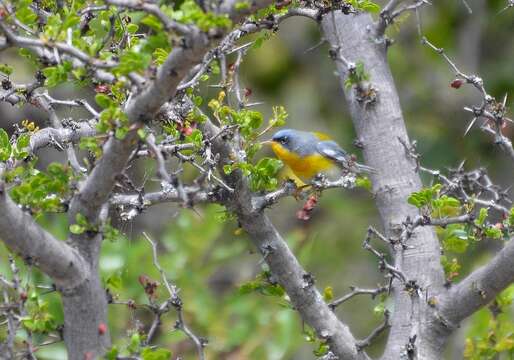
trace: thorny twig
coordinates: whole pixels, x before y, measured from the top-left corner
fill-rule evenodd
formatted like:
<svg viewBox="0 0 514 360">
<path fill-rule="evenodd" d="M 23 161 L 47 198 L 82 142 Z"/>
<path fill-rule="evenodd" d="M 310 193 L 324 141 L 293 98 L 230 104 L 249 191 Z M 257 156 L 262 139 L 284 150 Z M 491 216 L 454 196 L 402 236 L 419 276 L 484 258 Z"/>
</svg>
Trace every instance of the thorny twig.
<svg viewBox="0 0 514 360">
<path fill-rule="evenodd" d="M 198 353 L 199 360 L 205 360 L 204 349 L 206 344 L 204 340 L 195 335 L 187 326 L 183 318 L 183 304 L 179 294 L 179 289 L 174 285 L 170 283 L 164 271 L 160 265 L 158 259 L 158 254 L 157 243 L 152 240 L 144 231 L 143 235 L 152 247 L 153 263 L 161 275 L 161 279 L 165 285 L 170 297 L 160 306 L 151 327 L 147 337 L 147 342 L 149 342 L 155 333 L 157 327 L 160 323 L 160 316 L 168 309 L 169 305 L 173 306 L 177 312 L 178 319 L 174 327 L 184 332 L 191 340 L 194 343 Z"/>
<path fill-rule="evenodd" d="M 351 292 L 331 302 L 329 306 L 333 309 L 345 302 L 358 295 L 367 294 L 371 295 L 372 300 L 373 299 L 380 294 L 384 293 L 388 291 L 387 287 L 383 286 L 373 289 L 367 289 L 351 286 L 350 288 Z"/>
</svg>

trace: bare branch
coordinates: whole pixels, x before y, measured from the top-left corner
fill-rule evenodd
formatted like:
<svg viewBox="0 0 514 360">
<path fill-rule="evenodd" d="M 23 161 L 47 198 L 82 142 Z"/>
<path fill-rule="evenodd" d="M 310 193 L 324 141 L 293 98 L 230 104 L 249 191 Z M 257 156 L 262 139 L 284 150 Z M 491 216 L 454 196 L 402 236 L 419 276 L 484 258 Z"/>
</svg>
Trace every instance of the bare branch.
<svg viewBox="0 0 514 360">
<path fill-rule="evenodd" d="M 59 129 L 49 127 L 38 131 L 30 136 L 30 150 L 34 153 L 38 151 L 38 150 L 47 146 L 56 146 L 60 149 L 64 148 L 67 143 L 77 143 L 82 138 L 96 135 L 96 130 L 94 121 L 85 121 L 87 122 L 73 123 L 71 126 Z"/>
<path fill-rule="evenodd" d="M 140 10 L 155 16 L 164 26 L 166 30 L 172 30 L 182 35 L 188 34 L 190 31 L 190 27 L 172 20 L 165 15 L 160 9 L 158 5 L 150 2 L 141 1 L 137 0 L 106 0 L 106 3 L 117 6 L 122 7 L 129 8 L 135 10 Z"/>
<path fill-rule="evenodd" d="M 148 341 L 150 341 L 154 333 L 157 326 L 160 322 L 160 316 L 167 308 L 169 304 L 173 305 L 177 312 L 178 318 L 177 322 L 175 325 L 176 328 L 182 330 L 193 342 L 197 350 L 199 360 L 205 360 L 204 348 L 205 344 L 204 341 L 194 334 L 185 323 L 183 318 L 182 305 L 183 307 L 182 301 L 178 294 L 179 290 L 175 285 L 170 284 L 164 271 L 160 265 L 158 259 L 158 255 L 157 244 L 143 231 L 143 236 L 150 242 L 152 249 L 153 261 L 154 265 L 158 270 L 170 296 L 168 300 L 161 305 L 160 310 L 148 334 Z"/>
<path fill-rule="evenodd" d="M 48 114 L 51 122 L 54 128 L 58 130 L 63 129 L 61 122 L 56 113 L 47 99 L 43 97 L 37 97 L 38 101 L 41 106 Z M 66 145 L 65 150 L 70 164 L 74 171 L 78 173 L 85 173 L 86 169 L 81 166 L 78 161 L 73 145 Z"/>
<path fill-rule="evenodd" d="M 331 302 L 329 305 L 332 309 L 334 309 L 338 306 L 354 297 L 358 295 L 367 294 L 371 295 L 372 300 L 373 299 L 378 295 L 384 293 L 388 291 L 388 288 L 384 286 L 379 287 L 374 289 L 366 289 L 355 287 L 352 286 L 351 288 L 350 286 L 351 292 Z"/>
</svg>

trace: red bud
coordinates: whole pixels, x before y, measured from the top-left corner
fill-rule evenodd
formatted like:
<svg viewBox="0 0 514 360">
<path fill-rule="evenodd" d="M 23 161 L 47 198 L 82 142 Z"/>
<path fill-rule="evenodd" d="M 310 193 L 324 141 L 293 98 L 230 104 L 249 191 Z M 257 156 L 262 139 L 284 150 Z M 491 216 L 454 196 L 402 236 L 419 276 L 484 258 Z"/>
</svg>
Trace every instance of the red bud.
<svg viewBox="0 0 514 360">
<path fill-rule="evenodd" d="M 95 92 L 98 93 L 110 93 L 110 86 L 105 84 L 98 84 L 95 88 Z"/>
<path fill-rule="evenodd" d="M 460 79 L 456 78 L 458 79 L 454 79 L 450 84 L 451 87 L 455 89 L 459 89 L 462 85 L 464 82 L 464 80 Z"/>
<path fill-rule="evenodd" d="M 99 335 L 104 335 L 107 331 L 107 327 L 105 323 L 100 323 L 98 327 L 98 331 Z"/>
</svg>

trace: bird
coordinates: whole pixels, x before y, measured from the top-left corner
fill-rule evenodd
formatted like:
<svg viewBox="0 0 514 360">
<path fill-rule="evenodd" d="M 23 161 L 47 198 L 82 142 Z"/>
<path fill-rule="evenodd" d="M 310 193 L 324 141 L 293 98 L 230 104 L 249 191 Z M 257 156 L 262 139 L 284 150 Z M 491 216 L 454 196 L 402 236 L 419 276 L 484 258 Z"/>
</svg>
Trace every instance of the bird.
<svg viewBox="0 0 514 360">
<path fill-rule="evenodd" d="M 304 182 L 308 182 L 318 174 L 329 174 L 338 169 L 357 174 L 366 173 L 377 173 L 374 168 L 355 162 L 350 154 L 345 151 L 334 141 L 327 135 L 319 132 L 311 132 L 292 129 L 283 129 L 276 132 L 268 142 L 270 143 L 273 151 L 278 158 L 289 167 L 298 178 Z"/>
</svg>

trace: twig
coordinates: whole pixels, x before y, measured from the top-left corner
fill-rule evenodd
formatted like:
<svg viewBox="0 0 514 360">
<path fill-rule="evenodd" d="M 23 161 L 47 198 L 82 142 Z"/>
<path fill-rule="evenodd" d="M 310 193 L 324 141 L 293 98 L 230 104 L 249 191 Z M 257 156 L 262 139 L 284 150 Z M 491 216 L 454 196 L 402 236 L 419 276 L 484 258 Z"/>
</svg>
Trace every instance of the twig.
<svg viewBox="0 0 514 360">
<path fill-rule="evenodd" d="M 371 334 L 364 339 L 357 342 L 356 345 L 360 351 L 371 344 L 371 342 L 383 332 L 391 326 L 389 322 L 390 314 L 388 310 L 384 310 L 384 322 L 372 331 Z"/>
<path fill-rule="evenodd" d="M 192 340 L 196 347 L 198 354 L 199 360 L 205 360 L 204 350 L 205 342 L 195 335 L 187 326 L 183 318 L 182 307 L 182 301 L 178 294 L 179 289 L 174 285 L 170 284 L 164 271 L 160 265 L 158 260 L 157 249 L 157 245 L 145 232 L 141 233 L 152 246 L 153 264 L 158 270 L 170 296 L 168 300 L 164 303 L 163 303 L 159 309 L 158 315 L 152 325 L 148 337 L 149 342 L 160 322 L 160 315 L 167 308 L 167 304 L 173 305 L 177 312 L 178 319 L 175 327 L 181 330 Z"/>
<path fill-rule="evenodd" d="M 387 287 L 383 286 L 373 289 L 367 289 L 355 287 L 351 286 L 350 288 L 351 292 L 329 303 L 329 306 L 333 309 L 345 302 L 358 295 L 367 294 L 371 295 L 371 298 L 374 299 L 378 295 L 384 293 L 388 291 Z"/>
</svg>

